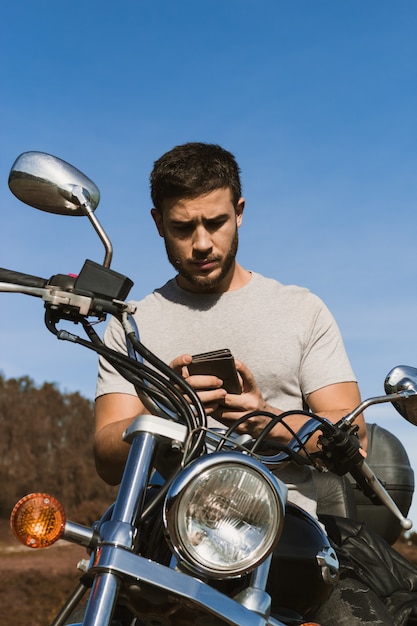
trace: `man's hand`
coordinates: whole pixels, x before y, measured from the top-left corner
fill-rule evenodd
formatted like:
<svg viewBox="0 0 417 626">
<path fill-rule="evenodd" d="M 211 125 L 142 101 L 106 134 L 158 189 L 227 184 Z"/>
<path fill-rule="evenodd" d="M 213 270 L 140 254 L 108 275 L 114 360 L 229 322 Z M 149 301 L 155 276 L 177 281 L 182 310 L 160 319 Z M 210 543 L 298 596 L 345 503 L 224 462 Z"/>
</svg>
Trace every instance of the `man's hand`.
<svg viewBox="0 0 417 626">
<path fill-rule="evenodd" d="M 250 369 L 241 361 L 235 359 L 235 364 L 242 383 L 242 393 L 238 395 L 234 394 L 226 394 L 222 402 L 212 416 L 223 423 L 228 427 L 249 412 L 260 411 L 278 414 L 281 412 L 269 406 L 264 399 L 262 394 Z M 270 417 L 264 415 L 260 415 L 250 418 L 237 428 L 237 432 L 248 433 L 254 437 L 258 436 L 270 421 Z"/>
<path fill-rule="evenodd" d="M 207 415 L 212 415 L 219 407 L 227 394 L 226 390 L 222 388 L 223 381 L 215 376 L 206 376 L 198 375 L 190 376 L 188 370 L 187 366 L 192 360 L 192 356 L 187 353 L 176 358 L 170 363 L 170 367 L 183 377 L 186 381 L 196 392 L 205 408 Z"/>
<path fill-rule="evenodd" d="M 236 367 L 242 384 L 242 394 L 229 394 L 222 387 L 223 381 L 215 376 L 189 375 L 187 366 L 192 360 L 191 355 L 184 354 L 173 360 L 170 365 L 176 371 L 185 378 L 187 382 L 196 392 L 205 407 L 207 414 L 229 426 L 245 414 L 257 410 L 273 410 L 268 408 L 257 385 L 253 375 L 249 369 L 243 362 L 235 360 Z M 249 432 L 256 436 L 269 421 L 268 417 L 255 417 L 237 429 L 241 432 Z"/>
</svg>

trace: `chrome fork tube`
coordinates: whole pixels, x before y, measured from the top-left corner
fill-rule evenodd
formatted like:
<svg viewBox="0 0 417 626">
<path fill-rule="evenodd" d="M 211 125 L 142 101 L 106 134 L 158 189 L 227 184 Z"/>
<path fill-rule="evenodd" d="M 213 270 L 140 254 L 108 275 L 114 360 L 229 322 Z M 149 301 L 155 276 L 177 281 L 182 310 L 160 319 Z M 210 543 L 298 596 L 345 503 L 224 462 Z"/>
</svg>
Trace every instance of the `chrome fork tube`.
<svg viewBox="0 0 417 626">
<path fill-rule="evenodd" d="M 116 520 L 130 524 L 135 524 L 140 507 L 143 503 L 152 467 L 152 462 L 156 441 L 155 435 L 145 432 L 139 432 L 134 437 L 132 441 L 131 446 L 112 515 L 112 520 Z"/>
<path fill-rule="evenodd" d="M 146 432 L 139 432 L 133 437 L 124 473 L 110 520 L 102 524 L 99 530 L 100 536 L 93 568 L 97 570 L 91 592 L 83 622 L 84 626 L 110 626 L 112 617 L 117 601 L 119 588 L 122 581 L 120 575 L 112 571 L 113 558 L 117 557 L 118 551 L 123 550 L 132 551 L 137 533 L 136 523 L 142 509 L 152 465 L 152 460 L 156 443 L 156 436 Z M 100 558 L 104 553 L 106 557 L 106 568 L 100 571 Z"/>
</svg>

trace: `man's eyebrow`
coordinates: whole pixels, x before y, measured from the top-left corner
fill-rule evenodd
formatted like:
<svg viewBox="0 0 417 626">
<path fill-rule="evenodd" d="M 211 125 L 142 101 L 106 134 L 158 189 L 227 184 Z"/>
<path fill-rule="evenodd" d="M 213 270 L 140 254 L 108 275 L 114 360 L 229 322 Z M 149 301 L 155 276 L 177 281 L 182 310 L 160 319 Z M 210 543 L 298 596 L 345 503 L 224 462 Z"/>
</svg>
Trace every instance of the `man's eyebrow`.
<svg viewBox="0 0 417 626">
<path fill-rule="evenodd" d="M 214 216 L 206 218 L 204 218 L 206 222 L 207 221 L 214 221 L 227 218 L 231 215 L 227 212 L 223 212 L 225 213 L 220 213 Z"/>
<path fill-rule="evenodd" d="M 203 223 L 209 224 L 214 223 L 212 224 L 216 223 L 226 221 L 230 218 L 230 214 L 226 212 L 224 213 L 220 213 L 214 216 L 203 218 Z"/>
<path fill-rule="evenodd" d="M 198 222 L 198 219 L 193 219 L 169 218 L 171 225 L 176 226 L 192 225 Z M 221 221 L 229 218 L 229 213 L 225 212 L 209 217 L 204 217 L 202 220 L 203 223 L 207 223 Z"/>
<path fill-rule="evenodd" d="M 182 226 L 185 225 L 190 225 L 194 223 L 196 221 L 192 219 L 172 219 L 172 218 L 169 220 L 171 224 L 175 226 L 178 225 Z"/>
</svg>

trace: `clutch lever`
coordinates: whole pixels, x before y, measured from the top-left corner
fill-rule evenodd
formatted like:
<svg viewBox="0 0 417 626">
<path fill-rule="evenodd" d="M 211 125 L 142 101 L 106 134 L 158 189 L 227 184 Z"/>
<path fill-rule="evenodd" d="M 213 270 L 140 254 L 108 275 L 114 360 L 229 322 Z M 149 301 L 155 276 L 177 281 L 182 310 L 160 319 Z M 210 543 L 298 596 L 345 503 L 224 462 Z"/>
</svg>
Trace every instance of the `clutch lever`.
<svg viewBox="0 0 417 626">
<path fill-rule="evenodd" d="M 360 443 L 357 434 L 358 427 L 352 424 L 350 420 L 341 420 L 338 425 L 327 424 L 324 429 L 324 434 L 320 436 L 318 440 L 323 452 L 318 455 L 324 462 L 327 468 L 339 475 L 350 473 L 366 496 L 375 504 L 384 504 L 400 522 L 401 527 L 405 530 L 410 530 L 414 523 L 404 516 L 377 476 L 367 462 L 361 451 Z"/>
</svg>

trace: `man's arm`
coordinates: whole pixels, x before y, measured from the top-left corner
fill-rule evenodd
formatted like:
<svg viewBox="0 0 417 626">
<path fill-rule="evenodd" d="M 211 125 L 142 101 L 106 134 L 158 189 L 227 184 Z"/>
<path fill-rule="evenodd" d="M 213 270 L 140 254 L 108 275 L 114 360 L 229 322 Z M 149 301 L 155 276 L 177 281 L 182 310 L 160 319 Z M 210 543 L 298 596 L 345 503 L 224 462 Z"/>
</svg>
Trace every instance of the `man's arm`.
<svg viewBox="0 0 417 626">
<path fill-rule="evenodd" d="M 104 481 L 112 485 L 118 484 L 121 480 L 129 449 L 129 445 L 122 440 L 122 434 L 138 414 L 149 413 L 137 396 L 121 393 L 109 393 L 96 398 L 95 410 L 94 454 L 97 472 Z"/>
<path fill-rule="evenodd" d="M 349 413 L 360 404 L 360 392 L 356 382 L 341 382 L 325 386 L 311 393 L 307 399 L 307 403 L 312 412 L 328 419 L 333 423 Z M 224 409 L 221 415 L 215 417 L 225 423 L 229 420 L 237 419 L 250 411 L 266 411 L 279 415 L 284 412 L 278 408 L 268 405 L 265 401 L 250 370 L 242 362 L 236 361 L 237 368 L 243 380 L 243 393 L 239 396 L 227 395 L 224 400 Z M 270 419 L 259 416 L 249 420 L 245 427 L 255 436 L 259 435 Z M 271 432 L 271 437 L 277 438 L 280 442 L 287 443 L 291 438 L 291 434 L 279 423 Z M 355 422 L 359 427 L 358 433 L 363 449 L 366 450 L 367 444 L 367 436 L 364 418 L 361 414 Z M 295 415 L 289 417 L 285 420 L 296 433 L 306 421 L 306 417 L 302 415 Z M 316 448 L 317 437 L 313 437 L 308 442 L 307 449 L 313 452 Z"/>
<path fill-rule="evenodd" d="M 342 382 L 324 387 L 310 394 L 307 400 L 309 406 L 312 412 L 324 417 L 335 423 L 354 409 L 360 404 L 361 400 L 359 388 L 356 382 Z M 365 420 L 362 413 L 356 420 L 355 424 L 359 427 L 358 434 L 363 450 L 366 451 L 367 447 L 367 434 Z"/>
</svg>

